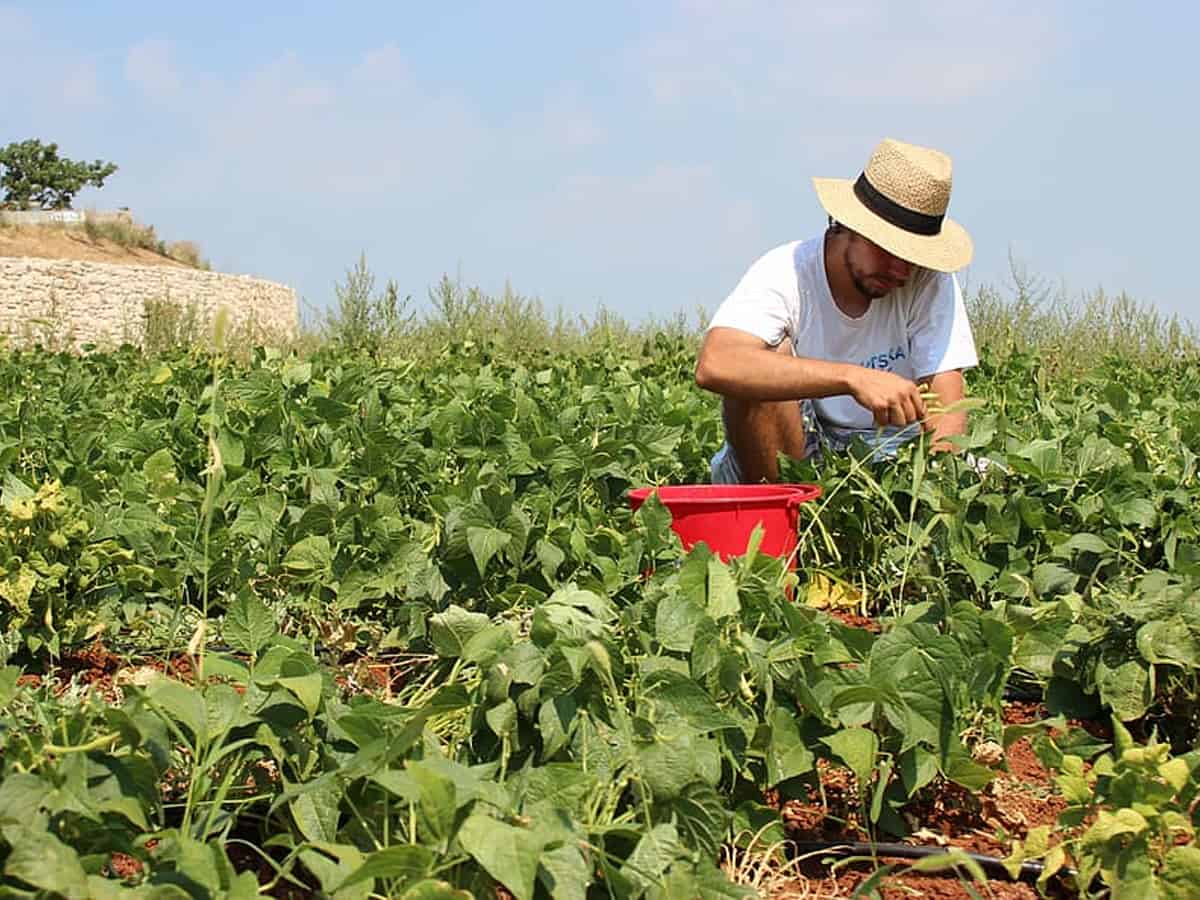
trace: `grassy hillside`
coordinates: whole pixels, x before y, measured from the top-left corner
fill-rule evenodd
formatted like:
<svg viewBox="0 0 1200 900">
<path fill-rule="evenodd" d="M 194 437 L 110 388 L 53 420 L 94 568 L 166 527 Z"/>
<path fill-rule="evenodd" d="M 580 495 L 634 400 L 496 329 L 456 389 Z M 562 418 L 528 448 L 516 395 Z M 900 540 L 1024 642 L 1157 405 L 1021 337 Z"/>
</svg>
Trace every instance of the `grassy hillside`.
<svg viewBox="0 0 1200 900">
<path fill-rule="evenodd" d="M 0 225 L 0 256 L 82 260 L 96 262 L 136 265 L 165 265 L 209 269 L 208 263 L 201 258 L 197 245 L 189 241 L 166 242 L 157 236 L 154 227 L 133 222 L 97 222 L 89 220 L 82 225 Z"/>
</svg>

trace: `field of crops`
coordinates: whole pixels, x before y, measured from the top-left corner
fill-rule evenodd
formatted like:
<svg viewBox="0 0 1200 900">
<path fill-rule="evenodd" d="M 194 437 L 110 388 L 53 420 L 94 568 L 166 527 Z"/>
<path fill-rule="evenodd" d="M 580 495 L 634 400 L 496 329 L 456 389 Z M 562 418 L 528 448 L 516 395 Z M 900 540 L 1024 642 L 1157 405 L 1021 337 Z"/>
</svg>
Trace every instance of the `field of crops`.
<svg viewBox="0 0 1200 900">
<path fill-rule="evenodd" d="M 795 572 L 760 554 L 723 563 L 702 548 L 683 554 L 658 503 L 629 511 L 630 487 L 704 481 L 722 433 L 716 400 L 693 386 L 694 341 L 661 336 L 640 346 L 598 344 L 592 352 L 500 351 L 483 341 L 395 357 L 327 346 L 307 356 L 260 350 L 241 362 L 197 352 L 64 354 L 9 351 L 0 360 L 0 894 L 7 897 L 385 897 L 648 898 L 899 894 L 896 883 L 931 896 L 1095 896 L 1200 897 L 1200 751 L 1200 368 L 1193 357 L 1149 365 L 1115 357 L 1084 372 L 1051 372 L 1036 355 L 990 350 L 972 380 L 971 452 L 984 466 L 911 446 L 891 465 L 858 454 L 789 466 L 786 480 L 820 483 L 824 496 L 803 508 Z M 834 870 L 832 842 L 900 842 L 1000 856 L 1027 884 L 958 851 L 909 862 L 856 845 L 860 860 Z"/>
</svg>

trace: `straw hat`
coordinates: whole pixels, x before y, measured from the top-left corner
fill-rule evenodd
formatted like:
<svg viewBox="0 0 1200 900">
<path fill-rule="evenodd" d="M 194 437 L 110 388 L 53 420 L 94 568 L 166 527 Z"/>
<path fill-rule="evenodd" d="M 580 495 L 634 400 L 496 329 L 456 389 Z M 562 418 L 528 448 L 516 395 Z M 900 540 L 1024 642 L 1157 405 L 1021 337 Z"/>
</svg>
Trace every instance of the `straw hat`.
<svg viewBox="0 0 1200 900">
<path fill-rule="evenodd" d="M 858 180 L 814 178 L 813 183 L 822 206 L 834 219 L 898 257 L 919 266 L 943 272 L 952 272 L 966 265 L 973 255 L 973 244 L 965 228 L 945 216 L 950 197 L 952 164 L 950 158 L 941 152 L 888 138 L 879 143 Z"/>
</svg>

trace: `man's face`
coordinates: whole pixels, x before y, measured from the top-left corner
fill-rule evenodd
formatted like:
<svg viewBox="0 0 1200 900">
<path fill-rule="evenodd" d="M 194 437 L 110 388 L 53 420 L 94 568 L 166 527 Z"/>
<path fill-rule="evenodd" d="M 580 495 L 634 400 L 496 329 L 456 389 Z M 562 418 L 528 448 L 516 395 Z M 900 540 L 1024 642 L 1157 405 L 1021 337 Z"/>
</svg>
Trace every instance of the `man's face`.
<svg viewBox="0 0 1200 900">
<path fill-rule="evenodd" d="M 843 261 L 853 283 L 860 294 L 869 299 L 877 299 L 904 285 L 914 269 L 913 264 L 895 256 L 859 234 L 851 231 L 844 253 Z"/>
</svg>

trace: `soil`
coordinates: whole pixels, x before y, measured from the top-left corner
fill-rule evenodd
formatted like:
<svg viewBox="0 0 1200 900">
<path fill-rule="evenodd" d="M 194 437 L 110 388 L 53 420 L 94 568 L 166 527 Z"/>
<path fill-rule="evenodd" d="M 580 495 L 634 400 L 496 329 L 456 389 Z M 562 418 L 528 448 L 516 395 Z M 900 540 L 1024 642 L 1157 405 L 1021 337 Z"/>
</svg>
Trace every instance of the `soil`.
<svg viewBox="0 0 1200 900">
<path fill-rule="evenodd" d="M 1065 803 L 1054 786 L 1051 773 L 1040 764 L 1026 737 L 1009 746 L 994 781 L 981 791 L 971 791 L 946 781 L 924 788 L 904 812 L 914 833 L 902 842 L 915 845 L 948 848 L 1002 858 L 1009 854 L 1013 838 L 1023 838 L 1032 827 L 1055 823 Z M 832 841 L 872 841 L 862 817 L 855 777 L 847 770 L 820 761 L 818 768 L 825 801 L 816 787 L 807 788 L 807 795 L 784 802 L 780 809 L 791 840 L 799 842 Z M 905 873 L 911 861 L 881 857 L 879 862 L 895 866 L 882 885 L 881 895 L 887 900 L 927 897 L 955 900 L 985 895 L 1001 900 L 1033 900 L 1039 896 L 1034 886 L 993 877 L 985 888 L 953 873 L 918 875 Z M 792 897 L 825 898 L 847 897 L 876 870 L 873 862 L 838 863 L 827 854 L 815 852 L 793 861 L 798 877 L 774 881 L 764 895 L 776 900 Z M 1005 721 L 1009 724 L 1034 722 L 1047 716 L 1039 703 L 1012 703 L 1005 708 Z M 893 840 L 879 835 L 879 841 Z"/>
<path fill-rule="evenodd" d="M 0 257 L 30 257 L 52 259 L 65 259 L 129 265 L 188 267 L 178 261 L 146 249 L 123 246 L 103 238 L 93 241 L 81 227 L 52 226 L 0 226 Z"/>
<path fill-rule="evenodd" d="M 862 629 L 877 634 L 881 631 L 881 625 L 877 619 L 866 617 L 845 609 L 828 609 L 827 614 L 845 626 Z"/>
<path fill-rule="evenodd" d="M 913 834 L 903 842 L 915 845 L 951 848 L 1002 858 L 1009 854 L 1013 838 L 1022 838 L 1035 826 L 1055 823 L 1066 803 L 1057 792 L 1052 776 L 1035 756 L 1028 738 L 1022 738 L 1004 751 L 994 781 L 982 790 L 972 791 L 944 781 L 924 788 L 904 811 Z M 791 841 L 871 841 L 872 837 L 862 816 L 856 781 L 851 772 L 822 760 L 818 765 L 821 788 L 808 786 L 802 796 L 782 801 L 773 791 L 767 799 L 779 808 Z M 121 686 L 152 671 L 164 671 L 187 682 L 195 679 L 191 663 L 186 656 L 136 665 L 114 654 L 99 643 L 60 658 L 58 666 L 44 675 L 24 674 L 22 684 L 50 683 L 57 694 L 80 684 L 113 702 L 120 702 Z M 818 898 L 847 898 L 876 870 L 875 862 L 839 862 L 819 851 L 794 859 L 781 875 L 759 884 L 763 896 L 777 900 L 793 897 Z M 882 857 L 877 862 L 894 866 L 880 889 L 884 900 L 924 897 L 955 900 L 985 895 L 1000 900 L 1033 900 L 1039 896 L 1034 886 L 993 877 L 985 887 L 955 874 L 911 874 L 906 871 L 912 862 Z M 387 698 L 411 675 L 411 661 L 363 659 L 349 661 L 336 679 L 347 693 L 368 692 Z M 234 844 L 228 850 L 239 871 L 254 871 L 262 885 L 274 876 L 269 863 L 247 848 Z M 1005 724 L 1024 724 L 1048 718 L 1044 707 L 1039 703 L 1012 702 L 1005 705 Z M 140 872 L 139 860 L 116 853 L 109 863 L 113 874 L 131 876 Z M 278 884 L 274 896 L 304 897 L 305 891 Z M 1095 728 L 1096 722 L 1071 723 Z M 1060 890 L 1051 896 L 1072 896 Z M 878 834 L 879 841 L 893 840 Z"/>
</svg>

